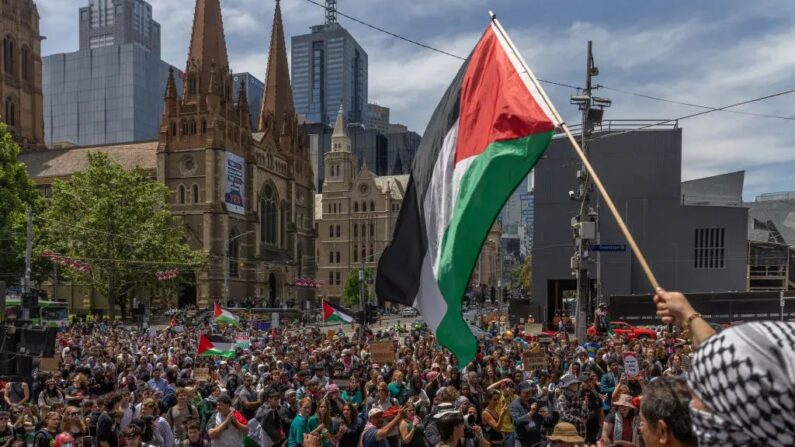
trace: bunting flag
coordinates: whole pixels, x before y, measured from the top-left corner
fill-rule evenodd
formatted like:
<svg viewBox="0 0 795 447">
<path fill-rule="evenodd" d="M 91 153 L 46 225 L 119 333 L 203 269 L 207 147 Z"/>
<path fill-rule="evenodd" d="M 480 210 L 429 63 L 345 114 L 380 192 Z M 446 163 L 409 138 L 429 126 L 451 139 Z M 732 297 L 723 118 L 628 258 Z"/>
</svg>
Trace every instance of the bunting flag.
<svg viewBox="0 0 795 447">
<path fill-rule="evenodd" d="M 229 325 L 236 326 L 240 326 L 240 319 L 237 315 L 225 309 L 223 309 L 217 302 L 214 306 L 214 320 L 218 323 L 223 323 Z"/>
<path fill-rule="evenodd" d="M 557 127 L 555 115 L 544 100 L 543 95 L 497 25 L 492 23 L 458 73 L 434 112 L 418 150 L 391 243 L 380 259 L 376 283 L 378 300 L 394 302 L 417 308 L 430 328 L 435 331 L 438 341 L 456 355 L 462 368 L 475 357 L 477 342 L 462 316 L 462 301 L 483 244 L 500 210 L 513 192 L 534 166 L 546 149 Z"/>
<path fill-rule="evenodd" d="M 219 356 L 217 357 L 231 358 L 235 356 L 235 352 L 234 341 L 225 337 L 218 335 L 200 335 L 199 344 L 197 352 L 198 356 L 206 357 Z"/>
<path fill-rule="evenodd" d="M 354 320 L 354 316 L 347 311 L 342 308 L 331 303 L 325 300 L 322 300 L 323 321 L 338 321 L 348 323 Z"/>
</svg>

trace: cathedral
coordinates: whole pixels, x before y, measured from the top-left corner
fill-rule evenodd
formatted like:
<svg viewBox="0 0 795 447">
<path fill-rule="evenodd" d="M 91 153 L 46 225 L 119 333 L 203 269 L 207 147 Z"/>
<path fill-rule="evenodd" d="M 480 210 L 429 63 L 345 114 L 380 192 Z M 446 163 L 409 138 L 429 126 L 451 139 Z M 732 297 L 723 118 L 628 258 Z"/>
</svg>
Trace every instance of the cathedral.
<svg viewBox="0 0 795 447">
<path fill-rule="evenodd" d="M 241 86 L 239 98 L 232 98 L 233 82 L 228 60 L 219 0 L 197 0 L 183 93 L 177 92 L 173 72 L 169 76 L 165 96 L 165 106 L 157 149 L 157 178 L 171 189 L 172 211 L 182 219 L 188 243 L 210 255 L 208 267 L 196 277 L 198 304 L 202 308 L 212 301 L 255 297 L 264 305 L 275 305 L 277 301 L 304 301 L 314 295 L 314 290 L 295 287 L 296 280 L 314 277 L 313 173 L 310 162 L 307 140 L 294 110 L 280 5 L 277 0 L 267 64 L 266 85 L 256 129 L 252 129 L 245 87 Z"/>
<path fill-rule="evenodd" d="M 34 0 L 5 0 L 0 3 L 0 39 L 2 43 L 0 59 L 0 120 L 7 124 L 22 150 L 44 149 L 43 101 L 42 84 L 41 39 L 39 32 L 39 16 Z"/>
<path fill-rule="evenodd" d="M 303 124 L 294 110 L 280 4 L 276 2 L 267 66 L 265 90 L 258 119 L 251 120 L 245 85 L 241 85 L 239 97 L 233 97 L 233 77 L 229 67 L 220 0 L 196 0 L 193 25 L 182 90 L 178 91 L 173 69 L 169 75 L 164 95 L 164 109 L 158 141 L 31 152 L 21 155 L 32 179 L 44 193 L 55 179 L 66 179 L 85 166 L 88 152 L 105 152 L 125 168 L 139 167 L 169 188 L 170 208 L 183 227 L 187 243 L 208 255 L 207 265 L 197 272 L 180 272 L 190 287 L 181 293 L 176 303 L 181 307 L 191 304 L 206 308 L 214 302 L 240 304 L 244 298 L 253 297 L 257 306 L 273 306 L 292 303 L 302 305 L 315 297 L 315 289 L 300 286 L 315 278 L 314 178 Z M 76 291 L 76 286 L 67 299 L 73 307 L 105 308 L 107 304 L 92 291 Z"/>
</svg>

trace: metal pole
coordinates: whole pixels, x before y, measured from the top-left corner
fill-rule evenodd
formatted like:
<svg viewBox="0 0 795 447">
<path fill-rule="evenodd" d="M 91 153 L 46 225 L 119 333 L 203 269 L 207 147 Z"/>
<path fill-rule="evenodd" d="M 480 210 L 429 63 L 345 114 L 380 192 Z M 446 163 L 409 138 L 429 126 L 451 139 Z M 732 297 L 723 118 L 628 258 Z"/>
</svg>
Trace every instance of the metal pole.
<svg viewBox="0 0 795 447">
<path fill-rule="evenodd" d="M 785 300 L 784 291 L 783 288 L 780 292 L 780 321 L 784 323 L 785 305 Z"/>
<path fill-rule="evenodd" d="M 364 275 L 365 261 L 364 256 L 362 256 L 360 268 L 358 276 L 359 280 L 359 301 L 362 314 L 361 329 L 361 336 L 364 340 L 366 330 L 368 323 L 368 308 L 364 295 L 364 283 L 365 273 Z"/>
<path fill-rule="evenodd" d="M 587 304 L 590 294 L 590 284 L 586 259 L 588 245 L 582 234 L 582 225 L 587 221 L 590 198 L 589 191 L 589 180 L 583 164 L 578 174 L 578 190 L 581 202 L 578 220 L 580 224 L 580 232 L 576 240 L 576 246 L 578 262 L 576 275 L 577 283 L 577 297 L 575 311 L 575 336 L 580 341 L 584 340 L 586 329 L 586 322 Z M 592 77 L 594 73 L 594 66 L 592 50 L 592 42 L 588 40 L 587 54 L 586 77 L 585 88 L 582 95 L 588 99 L 585 103 L 580 105 L 582 112 L 581 146 L 586 158 L 589 154 L 588 145 L 588 137 L 590 136 L 592 123 L 590 117 L 592 86 Z"/>
<path fill-rule="evenodd" d="M 31 289 L 31 274 L 32 252 L 32 248 L 33 228 L 32 224 L 33 218 L 33 210 L 29 204 L 27 207 L 27 233 L 26 240 L 25 263 L 25 272 L 23 286 L 23 293 L 29 293 Z"/>
<path fill-rule="evenodd" d="M 223 280 L 222 301 L 224 306 L 228 306 L 229 294 L 230 291 L 229 288 L 230 271 L 229 266 L 229 244 L 231 243 L 231 239 L 225 243 L 224 251 L 223 272 Z"/>
<path fill-rule="evenodd" d="M 502 314 L 501 281 L 497 281 L 497 292 L 495 297 L 498 301 L 498 331 L 501 335 L 503 333 Z"/>
</svg>

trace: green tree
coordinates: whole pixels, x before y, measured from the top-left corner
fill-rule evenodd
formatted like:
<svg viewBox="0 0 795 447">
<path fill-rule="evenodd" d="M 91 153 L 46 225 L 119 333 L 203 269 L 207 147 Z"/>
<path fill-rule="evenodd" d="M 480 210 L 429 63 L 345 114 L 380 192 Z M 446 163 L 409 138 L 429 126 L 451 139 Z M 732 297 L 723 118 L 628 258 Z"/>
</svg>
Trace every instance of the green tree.
<svg viewBox="0 0 795 447">
<path fill-rule="evenodd" d="M 17 160 L 20 150 L 4 123 L 0 122 L 0 279 L 10 283 L 15 283 L 24 275 L 24 256 L 26 233 L 27 207 L 32 205 L 34 212 L 42 207 L 42 201 L 33 184 L 28 177 L 25 165 Z"/>
<path fill-rule="evenodd" d="M 528 293 L 532 291 L 532 256 L 526 256 L 523 261 L 522 265 L 515 267 L 512 272 L 512 280 L 513 284 L 517 285 Z"/>
<path fill-rule="evenodd" d="M 360 292 L 359 269 L 351 269 L 345 282 L 342 293 L 342 301 L 345 306 L 349 308 L 358 307 L 360 300 Z M 371 282 L 374 273 L 370 270 L 365 270 L 364 273 L 365 278 L 364 297 L 366 302 L 370 302 L 370 288 L 366 285 Z"/>
<path fill-rule="evenodd" d="M 205 257 L 202 252 L 191 249 L 184 241 L 183 232 L 167 206 L 168 189 L 165 185 L 147 178 L 141 169 L 125 170 L 104 153 L 89 153 L 88 157 L 89 165 L 85 170 L 74 174 L 68 182 L 57 181 L 54 185 L 50 204 L 43 217 L 46 227 L 44 242 L 39 250 L 49 249 L 68 257 L 90 263 L 92 268 L 89 274 L 70 271 L 66 274 L 76 283 L 90 286 L 107 297 L 111 318 L 115 317 L 117 304 L 120 308 L 122 317 L 126 316 L 128 302 L 136 291 L 174 288 L 172 281 L 158 282 L 154 274 L 158 271 L 179 269 L 183 271 L 197 269 L 204 261 Z"/>
</svg>

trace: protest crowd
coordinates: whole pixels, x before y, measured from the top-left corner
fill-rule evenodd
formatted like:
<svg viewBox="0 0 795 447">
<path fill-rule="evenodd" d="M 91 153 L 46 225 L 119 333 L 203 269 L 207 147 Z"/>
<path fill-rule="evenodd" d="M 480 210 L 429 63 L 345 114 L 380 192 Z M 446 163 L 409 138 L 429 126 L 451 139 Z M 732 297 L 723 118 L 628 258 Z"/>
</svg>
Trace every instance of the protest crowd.
<svg viewBox="0 0 795 447">
<path fill-rule="evenodd" d="M 612 335 L 602 307 L 585 341 L 564 333 L 548 337 L 524 336 L 520 325 L 503 332 L 481 335 L 477 357 L 463 366 L 425 330 L 378 326 L 356 336 L 295 323 L 260 332 L 252 321 L 242 321 L 239 326 L 220 324 L 210 316 L 198 318 L 195 313 L 175 312 L 172 326 L 159 331 L 139 331 L 117 322 L 77 320 L 57 336 L 58 367 L 49 371 L 39 368 L 32 377 L 12 377 L 4 384 L 0 420 L 0 447 L 140 447 L 447 447 L 622 446 L 795 446 L 795 326 L 790 323 L 750 323 L 716 333 L 679 293 L 657 292 L 657 314 L 674 329 L 656 338 L 633 339 Z M 243 332 L 248 337 L 245 346 L 198 346 L 204 333 L 232 339 Z"/>
</svg>

